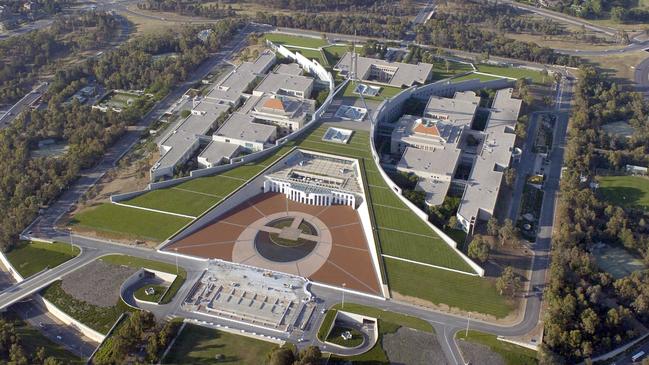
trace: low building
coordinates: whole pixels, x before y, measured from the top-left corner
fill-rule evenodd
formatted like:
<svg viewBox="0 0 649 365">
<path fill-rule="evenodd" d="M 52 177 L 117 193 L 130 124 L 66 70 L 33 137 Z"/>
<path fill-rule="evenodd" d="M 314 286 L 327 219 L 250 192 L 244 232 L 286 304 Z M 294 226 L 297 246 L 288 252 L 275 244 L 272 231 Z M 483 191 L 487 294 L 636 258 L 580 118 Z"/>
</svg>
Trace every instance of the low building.
<svg viewBox="0 0 649 365">
<path fill-rule="evenodd" d="M 229 105 L 199 102 L 192 110 L 190 115 L 175 126 L 159 143 L 159 147 L 161 156 L 151 169 L 151 181 L 166 176 L 173 176 L 176 167 L 186 162 L 198 149 L 203 141 L 207 142 L 211 139 L 207 134 L 217 124 L 218 120 L 225 116 L 229 110 Z"/>
<path fill-rule="evenodd" d="M 277 59 L 273 52 L 266 50 L 260 54 L 258 58 L 253 62 L 245 62 L 238 66 L 224 77 L 205 97 L 214 102 L 226 103 L 232 106 L 236 107 L 240 105 L 241 101 L 245 99 L 245 96 L 261 77 L 271 69 Z"/>
<path fill-rule="evenodd" d="M 442 204 L 450 186 L 462 152 L 460 146 L 465 126 L 459 126 L 437 120 L 425 119 L 405 114 L 399 121 L 392 134 L 391 141 L 391 152 L 401 156 L 396 168 L 400 172 L 413 173 L 418 176 L 417 190 L 424 191 L 426 195 L 425 200 L 430 207 Z"/>
<path fill-rule="evenodd" d="M 231 159 L 237 156 L 241 150 L 241 146 L 236 144 L 221 142 L 212 140 L 200 154 L 197 159 L 200 166 L 204 168 L 209 168 L 223 164 L 230 163 Z"/>
<path fill-rule="evenodd" d="M 430 81 L 432 75 L 433 65 L 426 63 L 411 64 L 398 62 L 391 62 L 383 60 L 359 56 L 348 51 L 339 61 L 333 69 L 345 77 L 356 70 L 356 78 L 363 81 L 397 87 L 409 87 L 415 85 L 423 85 Z"/>
<path fill-rule="evenodd" d="M 269 94 L 289 96 L 305 99 L 310 97 L 314 84 L 314 79 L 310 77 L 297 75 L 274 73 L 272 72 L 267 74 L 253 92 L 253 96 L 262 96 L 265 94 Z"/>
<path fill-rule="evenodd" d="M 357 160 L 347 159 L 342 157 L 299 150 L 288 160 L 284 162 L 285 166 L 281 169 L 265 176 L 263 187 L 264 192 L 278 192 L 284 194 L 288 199 L 305 204 L 325 206 L 330 205 L 346 205 L 356 208 L 360 203 L 363 196 L 363 191 L 361 187 L 360 172 Z"/>
<path fill-rule="evenodd" d="M 272 146 L 277 137 L 277 126 L 260 123 L 252 115 L 236 112 L 231 115 L 212 137 L 213 141 L 236 144 L 242 146 L 247 152 L 256 152 L 268 147 Z"/>
<path fill-rule="evenodd" d="M 476 95 L 474 91 L 468 91 L 464 92 L 456 92 L 452 98 L 447 98 L 436 96 L 432 96 L 427 103 L 424 112 L 424 117 L 443 121 L 453 125 L 465 127 L 470 127 L 473 121 L 480 102 L 480 97 Z"/>
<path fill-rule="evenodd" d="M 504 172 L 510 165 L 516 137 L 515 128 L 522 104 L 521 100 L 512 98 L 513 88 L 499 90 L 496 94 L 484 132 L 483 142 L 476 158 L 464 191 L 457 214 L 458 221 L 466 232 L 472 232 L 477 220 L 487 220 L 493 215 L 500 193 Z"/>
<path fill-rule="evenodd" d="M 303 71 L 299 64 L 295 63 L 291 63 L 287 64 L 280 64 L 274 71 L 275 73 L 280 74 L 285 74 L 290 75 L 299 76 L 303 74 Z"/>
<path fill-rule="evenodd" d="M 278 126 L 280 135 L 286 135 L 291 133 L 304 127 L 315 110 L 315 102 L 311 100 L 278 95 L 265 95 L 262 97 L 252 97 L 243 105 L 249 108 L 248 113 L 264 123 L 269 123 Z"/>
</svg>

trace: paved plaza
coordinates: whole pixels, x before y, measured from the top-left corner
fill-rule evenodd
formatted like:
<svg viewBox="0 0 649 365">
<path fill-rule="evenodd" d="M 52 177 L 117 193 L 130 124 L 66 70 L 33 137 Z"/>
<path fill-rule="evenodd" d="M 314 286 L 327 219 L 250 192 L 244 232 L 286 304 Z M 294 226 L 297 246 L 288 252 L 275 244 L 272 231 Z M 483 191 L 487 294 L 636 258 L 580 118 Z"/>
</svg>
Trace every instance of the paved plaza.
<svg viewBox="0 0 649 365">
<path fill-rule="evenodd" d="M 377 295 L 381 295 L 378 279 L 358 213 L 351 207 L 342 205 L 318 206 L 297 203 L 278 193 L 263 193 L 239 205 L 202 229 L 166 247 L 166 250 L 199 257 L 223 260 L 286 273 L 306 278 L 312 281 L 339 287 L 344 283 L 347 288 Z"/>
</svg>

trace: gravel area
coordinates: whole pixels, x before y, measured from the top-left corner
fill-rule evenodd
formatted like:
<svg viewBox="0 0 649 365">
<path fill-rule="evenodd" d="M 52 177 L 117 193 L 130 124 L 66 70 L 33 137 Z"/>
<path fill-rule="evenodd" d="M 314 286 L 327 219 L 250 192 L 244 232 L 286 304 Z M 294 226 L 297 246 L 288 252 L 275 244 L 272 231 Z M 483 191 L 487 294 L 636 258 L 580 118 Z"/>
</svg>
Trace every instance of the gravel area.
<svg viewBox="0 0 649 365">
<path fill-rule="evenodd" d="M 382 344 L 391 364 L 431 364 L 448 365 L 444 354 L 435 334 L 415 330 L 405 327 L 401 327 L 394 333 L 388 334 L 383 336 Z"/>
<path fill-rule="evenodd" d="M 138 270 L 130 267 L 108 264 L 98 259 L 64 277 L 62 281 L 62 289 L 75 298 L 96 306 L 105 307 L 113 307 L 120 297 L 119 289 L 122 283 L 130 276 Z"/>
<path fill-rule="evenodd" d="M 498 354 L 492 351 L 488 346 L 457 339 L 457 344 L 461 351 L 465 361 L 471 364 L 479 364 L 502 365 L 506 365 L 504 359 Z"/>
</svg>

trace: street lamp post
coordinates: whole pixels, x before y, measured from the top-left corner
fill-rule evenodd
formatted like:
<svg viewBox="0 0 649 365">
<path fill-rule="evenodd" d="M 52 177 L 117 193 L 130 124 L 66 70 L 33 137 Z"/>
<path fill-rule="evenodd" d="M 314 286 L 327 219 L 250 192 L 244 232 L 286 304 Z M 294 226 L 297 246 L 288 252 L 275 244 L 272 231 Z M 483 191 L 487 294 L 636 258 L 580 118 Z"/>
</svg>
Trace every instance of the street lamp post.
<svg viewBox="0 0 649 365">
<path fill-rule="evenodd" d="M 71 253 L 74 253 L 74 247 L 73 242 L 72 229 L 70 228 L 68 228 L 69 237 L 70 241 Z"/>
<path fill-rule="evenodd" d="M 175 257 L 176 273 L 178 276 L 178 261 L 177 250 L 179 249 L 175 248 L 174 249 L 174 250 L 176 254 L 174 255 Z"/>
<path fill-rule="evenodd" d="M 341 309 L 344 309 L 344 298 L 346 283 L 342 283 L 343 290 L 342 293 L 342 300 Z"/>
<path fill-rule="evenodd" d="M 468 316 L 467 319 L 467 325 L 465 333 L 465 338 L 468 338 L 468 334 L 470 321 L 470 316 Z"/>
</svg>

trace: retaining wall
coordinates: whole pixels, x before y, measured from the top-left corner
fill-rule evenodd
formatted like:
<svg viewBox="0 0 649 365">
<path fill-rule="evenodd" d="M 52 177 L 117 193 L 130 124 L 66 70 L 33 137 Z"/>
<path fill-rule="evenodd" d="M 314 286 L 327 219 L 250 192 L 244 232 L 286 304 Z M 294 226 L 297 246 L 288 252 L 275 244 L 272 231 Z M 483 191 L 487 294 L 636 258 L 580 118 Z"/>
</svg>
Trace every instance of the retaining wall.
<svg viewBox="0 0 649 365">
<path fill-rule="evenodd" d="M 25 280 L 24 279 L 8 260 L 4 253 L 0 252 L 0 260 L 2 263 L 7 269 L 12 276 L 16 281 L 18 283 L 19 283 Z"/>
<path fill-rule="evenodd" d="M 107 336 L 89 327 L 72 317 L 44 298 L 36 294 L 35 298 L 37 301 L 42 299 L 42 302 L 49 312 L 51 313 L 61 321 L 67 325 L 69 325 L 77 329 L 81 332 L 86 336 L 94 341 L 101 343 Z"/>
</svg>

